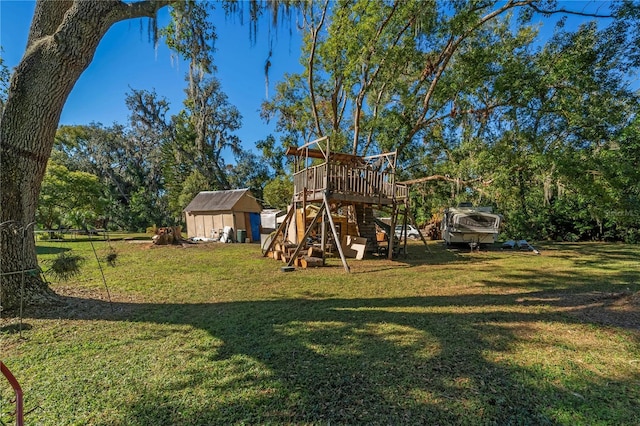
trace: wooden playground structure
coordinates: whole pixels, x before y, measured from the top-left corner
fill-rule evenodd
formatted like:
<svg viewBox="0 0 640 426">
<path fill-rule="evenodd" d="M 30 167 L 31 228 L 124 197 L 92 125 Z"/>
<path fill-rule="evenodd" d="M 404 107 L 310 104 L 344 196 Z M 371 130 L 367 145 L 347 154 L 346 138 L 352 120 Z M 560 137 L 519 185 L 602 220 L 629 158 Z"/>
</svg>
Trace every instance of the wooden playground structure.
<svg viewBox="0 0 640 426">
<path fill-rule="evenodd" d="M 363 252 L 378 253 L 391 259 L 400 250 L 400 242 L 394 237 L 399 215 L 403 217 L 403 226 L 406 230 L 407 219 L 413 221 L 408 208 L 409 196 L 408 186 L 396 183 L 396 152 L 385 153 L 366 157 L 331 151 L 328 137 L 324 137 L 297 147 L 290 147 L 285 154 L 294 157 L 295 164 L 294 177 L 294 192 L 291 206 L 284 220 L 275 233 L 264 255 L 283 260 L 289 268 L 309 263 L 316 265 L 321 254 L 322 264 L 328 249 L 337 250 L 346 271 L 350 270 L 345 257 L 360 257 Z M 374 208 L 389 211 L 390 223 L 383 222 L 374 217 Z M 356 256 L 346 256 L 354 252 Z"/>
</svg>

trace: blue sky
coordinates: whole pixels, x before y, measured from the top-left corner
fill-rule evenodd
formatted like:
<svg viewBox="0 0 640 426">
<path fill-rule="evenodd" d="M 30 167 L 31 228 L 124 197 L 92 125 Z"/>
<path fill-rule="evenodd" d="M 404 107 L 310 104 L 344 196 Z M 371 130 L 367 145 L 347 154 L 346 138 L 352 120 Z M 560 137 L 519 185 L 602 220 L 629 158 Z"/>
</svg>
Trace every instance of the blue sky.
<svg viewBox="0 0 640 426">
<path fill-rule="evenodd" d="M 60 124 L 87 124 L 91 122 L 100 122 L 105 125 L 127 122 L 128 111 L 125 104 L 125 93 L 131 89 L 155 89 L 158 95 L 166 97 L 171 105 L 171 113 L 176 113 L 181 109 L 184 98 L 185 78 L 188 66 L 172 57 L 170 52 L 161 41 L 155 50 L 153 43 L 148 40 L 146 23 L 141 27 L 140 20 L 130 20 L 114 25 L 101 42 L 91 64 L 78 81 L 68 99 L 62 114 Z M 239 109 L 243 117 L 243 128 L 235 133 L 242 139 L 245 149 L 250 149 L 259 140 L 274 132 L 274 123 L 266 124 L 259 118 L 259 109 L 266 96 L 264 66 L 269 50 L 269 31 L 274 34 L 272 64 L 269 74 L 270 90 L 272 94 L 276 82 L 281 81 L 284 73 L 300 72 L 303 67 L 299 64 L 300 38 L 295 32 L 295 23 L 292 36 L 288 27 L 273 29 L 265 23 L 259 28 L 257 39 L 252 46 L 249 36 L 249 25 L 240 26 L 239 19 L 226 18 L 220 9 L 215 14 L 215 22 L 218 38 L 215 44 L 217 50 L 214 56 L 218 78 L 230 102 Z M 35 2 L 23 0 L 0 0 L 0 44 L 3 48 L 2 56 L 7 66 L 11 69 L 20 61 L 24 51 Z M 168 14 L 166 9 L 160 13 L 160 24 L 168 22 Z"/>
</svg>

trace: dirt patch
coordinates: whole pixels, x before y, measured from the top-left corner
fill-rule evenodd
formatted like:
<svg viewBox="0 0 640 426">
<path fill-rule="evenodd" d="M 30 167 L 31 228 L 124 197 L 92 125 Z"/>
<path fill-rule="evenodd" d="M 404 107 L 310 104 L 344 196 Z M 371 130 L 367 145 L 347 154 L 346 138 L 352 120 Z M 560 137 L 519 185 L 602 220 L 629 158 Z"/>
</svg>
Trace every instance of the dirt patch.
<svg viewBox="0 0 640 426">
<path fill-rule="evenodd" d="M 640 309 L 640 292 L 637 292 L 629 296 L 629 297 L 628 304 L 629 302 L 632 306 L 639 307 Z"/>
<path fill-rule="evenodd" d="M 144 301 L 133 295 L 108 294 L 105 289 L 93 289 L 70 287 L 58 287 L 54 290 L 63 297 L 66 304 L 67 317 L 71 318 L 86 319 L 96 319 L 117 320 L 130 316 Z"/>
<path fill-rule="evenodd" d="M 122 295 L 111 293 L 110 297 L 106 290 L 67 286 L 57 286 L 53 289 L 59 297 L 56 304 L 26 306 L 24 310 L 24 318 L 56 319 L 105 320 L 122 320 L 128 318 L 145 303 L 142 299 L 129 295 Z M 7 312 L 2 315 L 7 321 L 18 317 L 18 312 Z"/>
</svg>

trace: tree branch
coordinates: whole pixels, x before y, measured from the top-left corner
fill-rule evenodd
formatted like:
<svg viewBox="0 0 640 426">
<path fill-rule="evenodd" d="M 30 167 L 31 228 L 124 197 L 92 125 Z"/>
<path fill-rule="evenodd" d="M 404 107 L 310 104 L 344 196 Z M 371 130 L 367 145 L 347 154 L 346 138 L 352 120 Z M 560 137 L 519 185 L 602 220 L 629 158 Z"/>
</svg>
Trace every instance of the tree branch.
<svg viewBox="0 0 640 426">
<path fill-rule="evenodd" d="M 552 10 L 546 10 L 542 9 L 533 3 L 526 5 L 535 11 L 543 15 L 550 15 L 554 14 L 563 13 L 579 16 L 585 17 L 600 18 L 615 18 L 615 15 L 611 14 L 604 14 L 585 12 L 581 12 L 569 10 L 563 8 Z"/>
<path fill-rule="evenodd" d="M 443 175 L 431 175 L 431 176 L 400 182 L 396 182 L 404 185 L 409 185 L 431 181 L 438 180 L 453 182 L 467 186 L 473 183 L 481 182 L 483 186 L 487 186 L 493 183 L 493 179 L 488 180 L 484 180 L 481 178 L 477 178 L 465 181 L 459 178 L 453 178 L 449 176 Z"/>
<path fill-rule="evenodd" d="M 158 10 L 176 1 L 171 0 L 145 0 L 131 3 L 126 3 L 119 0 L 117 6 L 113 11 L 113 18 L 115 19 L 114 23 L 122 20 L 145 17 L 154 18 Z"/>
<path fill-rule="evenodd" d="M 503 6 L 485 15 L 469 28 L 456 38 L 452 37 L 448 40 L 447 44 L 439 55 L 438 64 L 422 103 L 422 112 L 414 124 L 408 135 L 407 139 L 411 138 L 421 129 L 430 108 L 431 101 L 436 88 L 450 61 L 460 45 L 465 40 L 474 32 L 488 21 L 513 8 L 530 4 L 534 0 L 510 0 Z M 426 67 L 421 78 L 421 84 L 429 73 L 425 74 L 427 68 Z"/>
<path fill-rule="evenodd" d="M 315 29 L 312 22 L 310 24 L 312 35 L 312 41 L 311 50 L 308 61 L 308 82 L 310 93 L 311 106 L 316 128 L 319 137 L 323 136 L 318 113 L 316 106 L 315 94 L 313 76 L 314 63 L 315 59 L 315 54 L 317 46 L 319 33 L 324 24 L 330 1 L 326 0 L 322 10 L 321 20 Z"/>
</svg>

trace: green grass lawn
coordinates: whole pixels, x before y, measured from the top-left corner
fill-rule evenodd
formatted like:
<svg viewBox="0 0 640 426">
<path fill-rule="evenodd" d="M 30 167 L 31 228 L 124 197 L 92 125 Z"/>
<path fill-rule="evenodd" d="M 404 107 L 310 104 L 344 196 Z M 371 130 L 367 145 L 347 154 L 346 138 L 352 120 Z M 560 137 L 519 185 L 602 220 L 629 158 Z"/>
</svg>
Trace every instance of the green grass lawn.
<svg viewBox="0 0 640 426">
<path fill-rule="evenodd" d="M 184 247 L 157 247 L 125 240 L 110 243 L 118 254 L 115 267 L 103 266 L 111 303 L 88 241 L 38 243 L 43 266 L 61 250 L 70 249 L 86 258 L 80 274 L 68 282 L 52 283 L 52 287 L 66 298 L 64 306 L 45 309 L 27 308 L 20 333 L 17 318 L 0 319 L 1 358 L 21 383 L 26 396 L 26 424 L 49 425 L 407 424 L 534 425 L 640 424 L 640 307 L 632 292 L 640 290 L 640 247 L 620 244 L 558 244 L 543 246 L 541 257 L 528 252 L 447 250 L 440 244 L 430 244 L 430 252 L 417 242 L 410 245 L 408 256 L 393 262 L 377 259 L 350 262 L 352 274 L 346 274 L 338 258 L 328 260 L 328 267 L 283 273 L 280 262 L 262 257 L 257 244 L 213 244 Z M 11 393 L 7 383 L 1 382 L 0 420 L 10 425 Z M 100 258 L 110 252 L 108 243 L 93 242 Z"/>
</svg>

